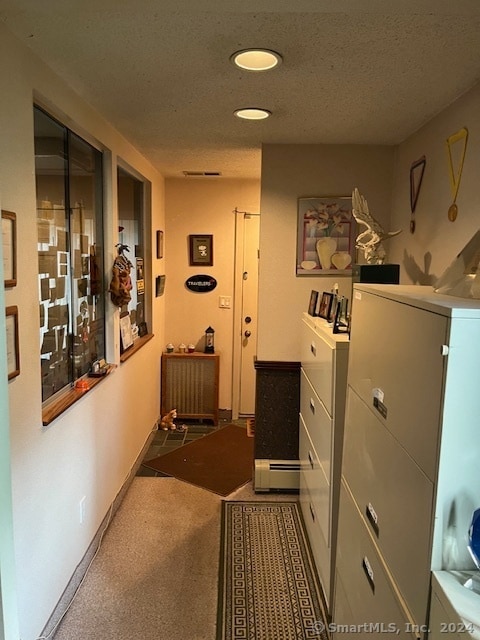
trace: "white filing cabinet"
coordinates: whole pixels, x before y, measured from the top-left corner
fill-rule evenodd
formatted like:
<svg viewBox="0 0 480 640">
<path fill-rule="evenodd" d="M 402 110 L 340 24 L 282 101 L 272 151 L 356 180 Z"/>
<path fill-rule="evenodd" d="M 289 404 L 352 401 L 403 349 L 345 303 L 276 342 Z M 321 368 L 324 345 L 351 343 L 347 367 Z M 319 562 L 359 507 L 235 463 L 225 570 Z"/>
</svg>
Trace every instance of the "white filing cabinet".
<svg viewBox="0 0 480 640">
<path fill-rule="evenodd" d="M 432 576 L 432 591 L 429 626 L 429 640 L 480 640 L 480 593 L 470 590 L 464 586 L 475 572 L 478 576 L 480 572 L 435 571 Z"/>
<path fill-rule="evenodd" d="M 337 556 L 337 570 L 333 621 L 337 624 L 360 625 L 367 622 L 397 625 L 400 637 L 425 637 L 428 626 L 431 570 L 451 569 L 466 570 L 474 567 L 466 545 L 466 536 L 473 510 L 480 506 L 479 439 L 480 402 L 479 368 L 480 358 L 480 301 L 435 294 L 431 288 L 422 286 L 355 284 L 354 291 L 347 393 Z"/>
<path fill-rule="evenodd" d="M 300 502 L 307 531 L 328 609 L 330 610 L 333 591 L 334 563 L 336 548 L 337 519 L 340 481 L 349 339 L 346 334 L 333 334 L 332 327 L 324 320 L 304 313 L 302 320 L 302 328 L 300 404 L 299 445 L 300 469 Z"/>
</svg>

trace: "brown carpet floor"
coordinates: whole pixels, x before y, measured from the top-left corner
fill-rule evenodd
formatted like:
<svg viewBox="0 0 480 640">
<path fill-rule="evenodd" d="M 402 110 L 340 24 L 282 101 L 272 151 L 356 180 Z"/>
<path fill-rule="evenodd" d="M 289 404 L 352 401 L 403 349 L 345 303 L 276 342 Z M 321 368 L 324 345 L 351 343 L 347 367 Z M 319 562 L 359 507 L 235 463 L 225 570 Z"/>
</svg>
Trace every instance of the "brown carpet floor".
<svg viewBox="0 0 480 640">
<path fill-rule="evenodd" d="M 178 479 L 206 489 L 224 497 L 228 495 L 252 479 L 253 467 L 253 439 L 248 437 L 245 428 L 235 425 L 227 425 L 213 433 L 156 458 L 143 462 L 144 466 L 151 468 Z"/>
</svg>

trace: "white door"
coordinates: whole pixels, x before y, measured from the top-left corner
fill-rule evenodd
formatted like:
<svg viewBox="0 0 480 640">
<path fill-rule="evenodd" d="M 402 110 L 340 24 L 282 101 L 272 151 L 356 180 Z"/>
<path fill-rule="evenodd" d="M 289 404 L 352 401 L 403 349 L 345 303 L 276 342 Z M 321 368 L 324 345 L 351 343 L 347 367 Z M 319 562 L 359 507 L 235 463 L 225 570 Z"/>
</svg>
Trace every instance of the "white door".
<svg viewBox="0 0 480 640">
<path fill-rule="evenodd" d="M 255 412 L 255 379 L 254 358 L 256 354 L 257 330 L 257 319 L 259 240 L 260 218 L 259 214 L 254 214 L 238 212 L 236 224 L 237 237 L 236 250 L 236 274 L 235 319 L 234 372 L 233 417 L 242 416 L 253 416 Z"/>
</svg>

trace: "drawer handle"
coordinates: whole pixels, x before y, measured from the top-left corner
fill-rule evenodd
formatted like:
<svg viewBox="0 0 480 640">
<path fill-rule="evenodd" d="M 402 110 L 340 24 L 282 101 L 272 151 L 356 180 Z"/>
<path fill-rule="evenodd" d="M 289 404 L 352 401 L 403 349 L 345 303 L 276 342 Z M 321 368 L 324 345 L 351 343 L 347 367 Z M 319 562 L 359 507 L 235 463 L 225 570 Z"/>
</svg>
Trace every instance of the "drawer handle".
<svg viewBox="0 0 480 640">
<path fill-rule="evenodd" d="M 309 450 L 308 454 L 308 458 L 312 469 L 314 469 L 314 464 L 311 452 Z"/>
<path fill-rule="evenodd" d="M 311 516 L 313 521 L 315 522 L 315 513 L 311 503 L 309 505 Z"/>
<path fill-rule="evenodd" d="M 366 555 L 362 561 L 362 566 L 364 570 L 367 580 L 373 593 L 375 593 L 375 591 L 374 574 L 368 559 Z"/>
<path fill-rule="evenodd" d="M 309 402 L 310 408 L 313 414 L 315 414 L 315 404 L 312 398 L 310 398 L 310 404 Z"/>
<path fill-rule="evenodd" d="M 377 537 L 379 536 L 379 531 L 378 516 L 370 501 L 366 506 L 366 515 L 369 522 L 371 526 Z"/>
<path fill-rule="evenodd" d="M 316 345 L 313 343 L 311 343 L 310 348 L 312 354 L 316 357 Z"/>
</svg>

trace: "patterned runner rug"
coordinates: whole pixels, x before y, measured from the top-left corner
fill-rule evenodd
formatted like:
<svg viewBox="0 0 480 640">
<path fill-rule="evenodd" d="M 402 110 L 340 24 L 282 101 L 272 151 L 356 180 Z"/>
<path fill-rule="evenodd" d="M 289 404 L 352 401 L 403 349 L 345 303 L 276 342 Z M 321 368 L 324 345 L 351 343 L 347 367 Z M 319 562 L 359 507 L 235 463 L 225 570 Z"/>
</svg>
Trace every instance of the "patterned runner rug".
<svg viewBox="0 0 480 640">
<path fill-rule="evenodd" d="M 219 604 L 217 630 L 217 640 L 289 640 L 326 639 L 322 601 L 315 571 L 297 502 L 246 502 L 224 501 L 222 507 L 222 534 L 220 556 Z"/>
</svg>

